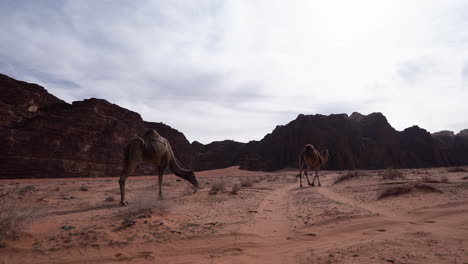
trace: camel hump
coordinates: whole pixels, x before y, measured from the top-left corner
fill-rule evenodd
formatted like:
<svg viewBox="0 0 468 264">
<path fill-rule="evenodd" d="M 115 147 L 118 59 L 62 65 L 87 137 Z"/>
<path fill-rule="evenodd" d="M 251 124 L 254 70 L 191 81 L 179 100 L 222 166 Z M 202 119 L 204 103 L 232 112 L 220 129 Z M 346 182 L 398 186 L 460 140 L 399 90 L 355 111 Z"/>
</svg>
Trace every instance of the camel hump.
<svg viewBox="0 0 468 264">
<path fill-rule="evenodd" d="M 314 145 L 310 144 L 306 144 L 305 146 L 305 150 L 310 151 L 316 150 L 315 149 Z"/>
<path fill-rule="evenodd" d="M 159 138 L 160 136 L 160 135 L 157 131 L 153 129 L 149 129 L 144 135 L 145 138 Z"/>
</svg>

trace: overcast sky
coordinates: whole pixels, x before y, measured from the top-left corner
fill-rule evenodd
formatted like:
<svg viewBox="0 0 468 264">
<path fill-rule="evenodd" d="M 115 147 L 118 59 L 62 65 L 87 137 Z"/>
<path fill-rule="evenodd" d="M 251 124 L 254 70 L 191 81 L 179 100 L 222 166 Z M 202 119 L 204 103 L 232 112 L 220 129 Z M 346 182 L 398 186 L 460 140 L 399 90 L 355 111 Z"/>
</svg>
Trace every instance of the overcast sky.
<svg viewBox="0 0 468 264">
<path fill-rule="evenodd" d="M 163 122 L 183 132 L 189 141 L 211 142 L 217 140 L 232 139 L 243 142 L 260 139 L 277 125 L 288 123 L 300 114 L 363 113 L 382 112 L 397 131 L 416 124 L 430 131 L 451 130 L 457 132 L 468 127 L 468 0 L 420 0 L 266 1 L 246 0 L 214 1 L 103 1 L 1 0 L 0 5 L 0 73 L 44 86 L 50 93 L 68 102 L 94 97 L 101 98 L 140 113 L 146 121 Z"/>
</svg>

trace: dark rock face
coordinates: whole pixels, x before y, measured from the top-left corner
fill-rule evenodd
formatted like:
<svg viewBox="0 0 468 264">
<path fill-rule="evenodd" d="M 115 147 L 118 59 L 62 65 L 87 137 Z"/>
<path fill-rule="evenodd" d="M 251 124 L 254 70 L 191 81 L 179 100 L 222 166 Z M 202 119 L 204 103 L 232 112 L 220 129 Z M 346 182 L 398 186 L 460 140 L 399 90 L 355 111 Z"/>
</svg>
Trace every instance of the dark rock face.
<svg viewBox="0 0 468 264">
<path fill-rule="evenodd" d="M 237 142 L 230 140 L 224 140 L 226 141 L 213 142 L 209 144 L 204 145 L 196 141 L 191 144 L 195 154 L 194 158 L 194 169 L 197 171 L 213 169 L 223 168 L 239 164 L 239 159 L 246 144 Z"/>
<path fill-rule="evenodd" d="M 144 122 L 139 114 L 103 100 L 93 98 L 69 104 L 48 93 L 42 86 L 19 81 L 0 74 L 0 178 L 81 177 L 119 176 L 122 168 L 124 146 L 133 138 L 145 133 L 148 128 L 153 128 L 170 141 L 176 156 L 183 167 L 199 171 L 239 165 L 244 169 L 269 171 L 290 167 L 297 167 L 298 156 L 305 144 L 313 144 L 320 150 L 329 149 L 330 157 L 325 169 L 361 169 L 404 168 L 468 165 L 468 129 L 456 134 L 450 131 L 443 131 L 432 134 L 421 128 L 414 126 L 400 132 L 395 130 L 381 113 L 365 115 L 354 113 L 349 117 L 345 114 L 325 115 L 301 115 L 286 125 L 278 126 L 261 140 L 241 143 L 230 140 L 215 142 L 205 145 L 195 141 L 191 145 L 182 133 L 162 123 Z M 141 166 L 135 174 L 155 174 L 155 168 L 151 166 Z"/>
<path fill-rule="evenodd" d="M 284 126 L 278 126 L 272 133 L 267 135 L 260 142 L 250 142 L 244 150 L 245 154 L 239 159 L 241 168 L 257 170 L 275 170 L 287 167 L 297 167 L 298 156 L 304 145 L 308 143 L 314 144 L 319 150 L 328 149 L 330 153 L 330 158 L 325 168 L 338 170 L 347 169 L 379 169 L 392 167 L 397 168 L 413 168 L 422 167 L 445 166 L 468 164 L 467 154 L 468 150 L 468 137 L 457 136 L 452 138 L 439 139 L 425 130 L 415 126 L 408 128 L 401 132 L 395 130 L 381 113 L 373 113 L 366 116 L 358 113 L 354 113 L 349 117 L 345 114 L 325 116 L 321 115 L 299 115 L 296 119 Z"/>
<path fill-rule="evenodd" d="M 466 129 L 456 134 L 451 131 L 443 131 L 434 133 L 432 136 L 434 140 L 438 146 L 441 159 L 443 160 L 444 164 L 448 164 L 454 166 L 464 165 L 468 164 L 468 130 Z"/>
<path fill-rule="evenodd" d="M 51 95 L 43 88 L 37 85 L 17 81 L 1 74 L 0 79 L 0 108 L 2 112 L 7 114 L 0 124 L 0 178 L 77 177 L 119 176 L 122 168 L 124 146 L 133 138 L 144 133 L 150 127 L 156 129 L 173 144 L 175 155 L 180 158 L 183 164 L 191 160 L 190 154 L 185 154 L 184 143 L 190 148 L 190 144 L 181 133 L 161 123 L 145 123 L 138 114 L 103 100 L 93 98 L 69 104 L 62 101 Z M 179 157 L 179 152 L 184 154 Z"/>
</svg>

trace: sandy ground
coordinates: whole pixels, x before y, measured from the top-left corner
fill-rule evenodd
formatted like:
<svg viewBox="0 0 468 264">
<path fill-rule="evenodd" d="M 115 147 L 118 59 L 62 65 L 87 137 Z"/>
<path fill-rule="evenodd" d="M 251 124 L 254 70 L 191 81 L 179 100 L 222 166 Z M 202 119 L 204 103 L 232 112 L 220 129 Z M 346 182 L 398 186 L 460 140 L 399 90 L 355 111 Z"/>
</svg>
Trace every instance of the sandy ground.
<svg viewBox="0 0 468 264">
<path fill-rule="evenodd" d="M 22 210 L 32 220 L 19 229 L 16 238 L 7 239 L 0 250 L 0 263 L 239 263 L 468 263 L 468 167 L 462 168 L 460 172 L 451 172 L 446 168 L 398 170 L 404 178 L 384 179 L 384 175 L 393 175 L 394 171 L 357 171 L 352 179 L 335 184 L 335 179 L 347 175 L 347 171 L 321 171 L 322 187 L 299 187 L 296 170 L 285 170 L 271 173 L 245 171 L 233 167 L 197 173 L 201 189 L 195 194 L 189 184 L 172 175 L 165 176 L 163 187 L 164 201 L 157 200 L 157 176 L 132 177 L 127 181 L 128 207 L 119 207 L 118 178 L 0 180 L 0 198 L 11 203 L 7 210 Z M 391 188 L 406 188 L 406 193 L 378 199 L 380 195 Z M 224 189 L 215 194 L 209 194 L 216 186 Z M 242 187 L 233 193 L 235 184 Z"/>
</svg>

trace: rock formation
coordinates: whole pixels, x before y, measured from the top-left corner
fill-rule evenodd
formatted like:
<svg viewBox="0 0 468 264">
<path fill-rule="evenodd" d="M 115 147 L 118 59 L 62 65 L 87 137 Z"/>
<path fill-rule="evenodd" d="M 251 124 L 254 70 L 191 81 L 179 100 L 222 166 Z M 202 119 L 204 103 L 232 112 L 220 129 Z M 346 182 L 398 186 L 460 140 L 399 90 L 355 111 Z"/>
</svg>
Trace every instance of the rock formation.
<svg viewBox="0 0 468 264">
<path fill-rule="evenodd" d="M 421 128 L 414 126 L 401 131 L 395 130 L 381 113 L 361 114 L 306 115 L 300 114 L 296 119 L 285 125 L 278 126 L 261 140 L 241 143 L 230 140 L 215 142 L 205 145 L 195 141 L 191 145 L 182 133 L 164 124 L 143 121 L 140 115 L 104 100 L 92 98 L 69 104 L 50 94 L 41 86 L 16 80 L 0 74 L 0 160 L 0 178 L 71 177 L 85 177 L 118 176 L 122 171 L 123 149 L 129 138 L 141 135 L 150 128 L 155 129 L 171 143 L 176 157 L 184 167 L 198 171 L 240 165 L 243 169 L 272 171 L 288 167 L 297 167 L 297 157 L 305 144 L 313 144 L 319 149 L 329 149 L 330 157 L 323 169 L 362 169 L 403 168 L 468 165 L 468 129 L 456 134 L 450 131 L 443 131 L 432 134 Z M 155 168 L 150 166 L 140 166 L 137 174 L 156 174 Z"/>
</svg>

